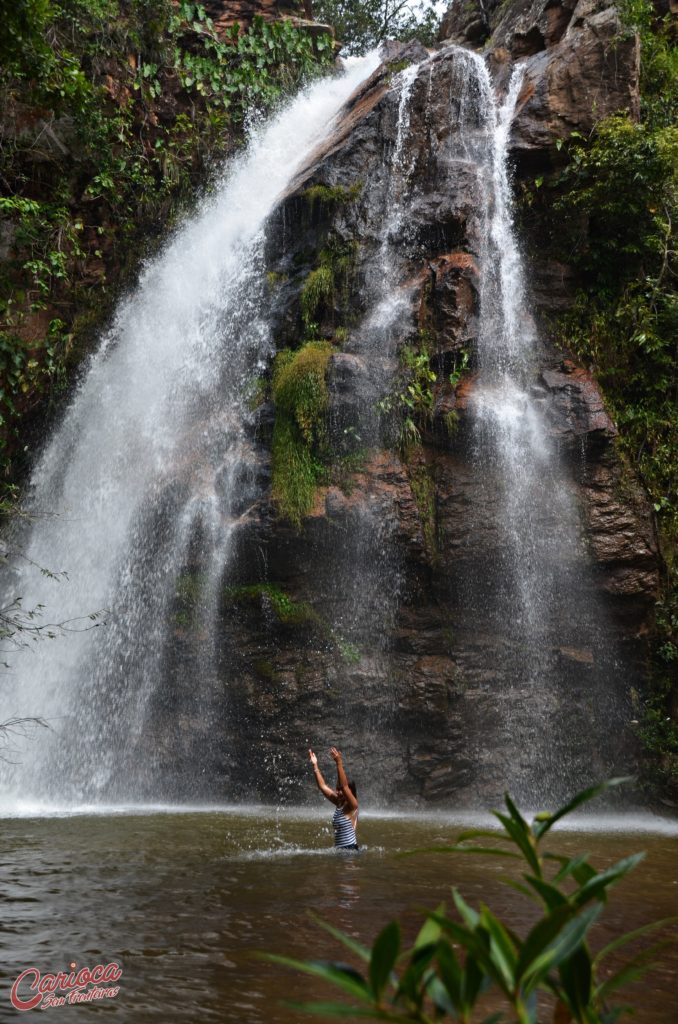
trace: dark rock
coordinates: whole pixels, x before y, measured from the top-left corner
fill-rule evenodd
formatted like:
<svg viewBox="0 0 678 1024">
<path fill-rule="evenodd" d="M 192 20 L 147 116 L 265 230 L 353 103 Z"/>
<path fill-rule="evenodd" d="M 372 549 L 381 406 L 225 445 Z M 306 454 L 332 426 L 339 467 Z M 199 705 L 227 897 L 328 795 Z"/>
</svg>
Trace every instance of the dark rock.
<svg viewBox="0 0 678 1024">
<path fill-rule="evenodd" d="M 587 134 L 597 122 L 617 111 L 626 110 L 635 118 L 639 112 L 639 67 L 640 55 L 638 38 L 625 32 L 616 9 L 595 0 L 579 0 L 565 33 L 554 45 L 526 59 L 524 80 L 512 133 L 512 151 L 519 161 L 534 157 L 535 151 L 546 151 L 559 140 L 567 139 L 574 130 Z"/>
<path fill-rule="evenodd" d="M 474 47 L 483 44 L 500 87 L 505 87 L 515 61 L 524 61 L 524 81 L 513 126 L 511 147 L 520 169 L 548 166 L 553 156 L 555 143 L 569 137 L 574 129 L 586 135 L 596 123 L 616 111 L 627 110 L 635 118 L 639 112 L 639 40 L 624 27 L 615 6 L 608 0 L 520 0 L 504 5 L 495 0 L 463 0 L 453 4 L 441 23 L 441 40 Z"/>
<path fill-rule="evenodd" d="M 568 444 L 584 442 L 589 445 L 601 445 L 617 436 L 616 427 L 605 410 L 603 400 L 595 381 L 587 371 L 574 365 L 571 361 L 565 360 L 555 369 L 544 369 L 540 379 L 555 400 L 548 405 L 553 435 Z"/>
<path fill-rule="evenodd" d="M 498 526 L 503 487 L 492 464 L 479 463 L 469 429 L 469 410 L 478 381 L 472 368 L 453 389 L 448 381 L 457 357 L 475 338 L 481 285 L 477 179 L 469 162 L 454 157 L 455 101 L 462 84 L 458 56 L 450 46 L 439 52 L 413 84 L 402 160 L 410 175 L 403 193 L 404 217 L 390 244 L 389 292 L 397 315 L 385 325 L 370 319 L 371 301 L 384 275 L 383 250 L 390 192 L 384 154 L 392 153 L 398 135 L 398 78 L 384 65 L 352 97 L 330 136 L 299 173 L 267 225 L 266 263 L 282 283 L 270 297 L 277 343 L 294 345 L 301 335 L 300 291 L 328 239 L 354 248 L 342 300 L 326 313 L 321 329 L 336 345 L 328 366 L 330 440 L 335 454 L 355 460 L 332 469 L 300 531 L 277 517 L 265 495 L 240 514 L 238 570 L 275 582 L 320 616 L 312 630 L 287 633 L 274 629 L 264 616 L 224 618 L 224 664 L 229 666 L 229 712 L 243 750 L 255 742 L 278 767 L 261 785 L 274 794 L 280 774 L 302 783 L 301 751 L 328 731 L 350 761 L 370 749 L 372 788 L 367 798 L 379 799 L 378 775 L 407 797 L 475 806 L 499 798 L 509 778 L 518 780 L 538 762 L 553 779 L 564 760 L 604 777 L 612 769 L 606 734 L 624 719 L 626 686 L 641 678 L 645 646 L 638 638 L 650 628 L 658 577 L 658 558 L 650 506 L 615 454 L 615 430 L 593 378 L 544 339 L 529 385 L 542 406 L 555 445 L 567 456 L 567 486 L 582 515 L 581 531 L 561 549 L 558 520 L 548 520 L 548 503 L 533 510 L 543 532 L 544 575 L 575 597 L 554 610 L 539 643 L 526 648 L 515 625 L 516 599 L 505 584 L 506 543 Z M 615 14 L 593 5 L 513 4 L 504 12 L 491 2 L 486 6 L 504 49 L 493 51 L 500 81 L 515 56 L 527 56 L 527 83 L 516 124 L 515 148 L 548 147 L 572 127 L 591 123 L 592 97 L 610 108 L 633 88 L 634 65 L 623 45 L 620 53 L 626 79 L 611 87 L 609 57 Z M 438 376 L 432 417 L 421 447 L 405 459 L 386 447 L 375 405 L 393 383 L 398 349 L 425 341 Z M 554 262 L 539 266 L 532 285 L 540 310 L 564 308 L 569 290 L 568 269 Z M 451 33 L 480 39 L 485 23 L 456 3 L 446 21 Z M 343 201 L 309 204 L 305 191 L 315 185 L 347 190 Z M 272 408 L 265 406 L 256 414 L 258 439 L 270 437 Z M 611 701 L 619 649 L 623 650 L 628 675 Z M 538 689 L 542 723 L 537 736 L 529 709 Z M 253 478 L 264 479 L 268 466 L 253 447 Z M 402 60 L 403 48 L 390 47 L 389 60 Z"/>
</svg>

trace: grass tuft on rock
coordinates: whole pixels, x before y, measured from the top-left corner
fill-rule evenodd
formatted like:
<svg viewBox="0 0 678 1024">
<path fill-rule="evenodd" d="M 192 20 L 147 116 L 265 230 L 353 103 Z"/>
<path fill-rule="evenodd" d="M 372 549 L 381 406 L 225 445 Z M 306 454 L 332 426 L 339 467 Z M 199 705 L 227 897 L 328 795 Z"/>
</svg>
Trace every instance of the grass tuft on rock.
<svg viewBox="0 0 678 1024">
<path fill-rule="evenodd" d="M 272 393 L 276 408 L 276 414 L 272 444 L 272 497 L 279 513 L 297 526 L 312 507 L 317 483 L 323 468 L 323 454 L 327 444 L 326 415 L 329 399 L 326 377 L 327 366 L 332 350 L 328 342 L 312 341 L 296 351 L 285 350 L 276 357 L 273 370 Z"/>
<path fill-rule="evenodd" d="M 301 293 L 301 301 L 302 317 L 304 324 L 307 328 L 314 322 L 317 312 L 322 305 L 331 305 L 334 295 L 334 274 L 331 266 L 325 263 L 309 273 Z"/>
<path fill-rule="evenodd" d="M 256 607 L 270 612 L 280 625 L 291 628 L 299 628 L 320 625 L 321 619 L 308 602 L 295 601 L 278 585 L 271 583 L 257 583 L 228 588 L 225 593 L 226 602 L 236 605 Z"/>
</svg>

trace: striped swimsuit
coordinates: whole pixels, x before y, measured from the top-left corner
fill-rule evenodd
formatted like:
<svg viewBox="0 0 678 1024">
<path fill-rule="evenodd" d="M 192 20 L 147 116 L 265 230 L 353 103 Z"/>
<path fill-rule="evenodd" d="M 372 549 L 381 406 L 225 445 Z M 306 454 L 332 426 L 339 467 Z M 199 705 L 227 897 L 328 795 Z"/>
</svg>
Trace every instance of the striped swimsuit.
<svg viewBox="0 0 678 1024">
<path fill-rule="evenodd" d="M 336 807 L 332 821 L 335 847 L 346 849 L 358 849 L 355 829 L 351 820 L 343 812 L 340 807 Z"/>
</svg>

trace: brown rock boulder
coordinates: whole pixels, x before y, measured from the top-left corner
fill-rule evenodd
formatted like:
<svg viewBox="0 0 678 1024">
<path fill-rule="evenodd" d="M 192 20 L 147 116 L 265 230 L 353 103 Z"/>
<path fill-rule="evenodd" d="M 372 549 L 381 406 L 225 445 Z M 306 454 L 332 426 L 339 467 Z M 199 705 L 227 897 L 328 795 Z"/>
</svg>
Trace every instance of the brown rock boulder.
<svg viewBox="0 0 678 1024">
<path fill-rule="evenodd" d="M 484 44 L 500 86 L 504 87 L 515 61 L 524 61 L 524 80 L 512 134 L 512 149 L 521 166 L 543 166 L 557 141 L 565 139 L 575 130 L 588 134 L 595 123 L 614 112 L 627 109 L 636 118 L 639 110 L 639 39 L 623 26 L 616 6 L 608 0 L 522 0 L 506 5 L 495 1 L 466 0 L 452 5 L 441 25 L 441 40 L 474 47 Z"/>
</svg>

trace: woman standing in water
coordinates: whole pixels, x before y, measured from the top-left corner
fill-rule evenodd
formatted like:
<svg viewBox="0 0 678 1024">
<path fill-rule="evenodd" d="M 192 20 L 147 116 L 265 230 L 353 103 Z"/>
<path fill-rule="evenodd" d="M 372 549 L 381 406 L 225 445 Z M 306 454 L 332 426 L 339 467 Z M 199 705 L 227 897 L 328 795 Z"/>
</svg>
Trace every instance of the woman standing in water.
<svg viewBox="0 0 678 1024">
<path fill-rule="evenodd" d="M 334 841 L 335 847 L 345 850 L 359 850 L 356 835 L 358 812 L 358 802 L 356 796 L 356 787 L 353 781 L 348 781 L 343 765 L 342 754 L 333 746 L 329 751 L 336 765 L 337 771 L 337 784 L 336 789 L 330 788 L 326 783 L 319 769 L 317 758 L 313 750 L 309 750 L 309 758 L 313 767 L 315 779 L 321 793 L 337 807 L 332 820 L 334 832 Z"/>
</svg>

